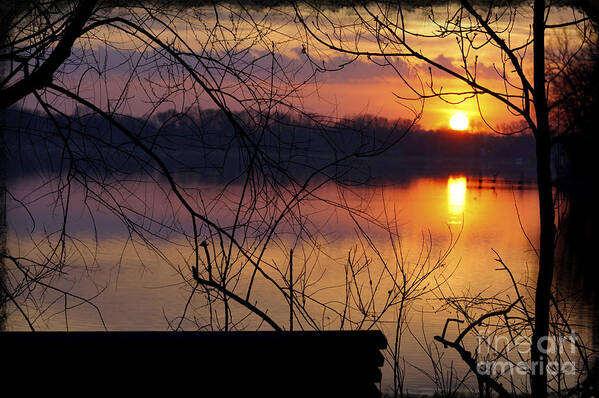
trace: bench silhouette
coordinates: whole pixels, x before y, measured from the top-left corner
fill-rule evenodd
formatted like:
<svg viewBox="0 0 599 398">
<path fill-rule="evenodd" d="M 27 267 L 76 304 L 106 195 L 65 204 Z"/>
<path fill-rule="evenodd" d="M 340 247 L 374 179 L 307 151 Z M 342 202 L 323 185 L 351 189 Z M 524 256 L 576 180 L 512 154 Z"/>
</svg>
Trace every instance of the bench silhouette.
<svg viewBox="0 0 599 398">
<path fill-rule="evenodd" d="M 381 380 L 382 352 L 388 342 L 380 331 L 304 331 L 298 332 L 0 332 L 0 346 L 2 350 L 2 390 L 9 391 L 14 384 L 16 392 L 55 394 L 59 396 L 90 395 L 122 396 L 127 395 L 141 396 L 149 394 L 172 397 L 192 396 L 267 397 L 380 397 L 378 384 Z"/>
</svg>

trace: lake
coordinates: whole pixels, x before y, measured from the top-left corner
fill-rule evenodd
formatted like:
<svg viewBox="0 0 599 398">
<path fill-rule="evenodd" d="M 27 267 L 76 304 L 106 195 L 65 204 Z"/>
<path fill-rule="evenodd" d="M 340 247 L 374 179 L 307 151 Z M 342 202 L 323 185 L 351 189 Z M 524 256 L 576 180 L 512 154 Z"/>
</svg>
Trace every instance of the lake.
<svg viewBox="0 0 599 398">
<path fill-rule="evenodd" d="M 382 261 L 402 263 L 409 270 L 429 267 L 441 258 L 443 264 L 425 283 L 439 285 L 438 290 L 430 289 L 410 305 L 407 321 L 411 333 L 406 330 L 401 352 L 404 360 L 423 370 L 431 365 L 414 338 L 441 334 L 446 319 L 455 315 L 441 307 L 440 294 L 459 296 L 481 292 L 486 296 L 513 295 L 508 274 L 498 269 L 496 259 L 499 254 L 517 281 L 525 283 L 536 276 L 536 255 L 530 244 L 537 241 L 538 209 L 535 185 L 525 181 L 509 181 L 501 178 L 456 175 L 442 178 L 415 178 L 384 186 L 342 188 L 329 182 L 314 192 L 315 197 L 305 202 L 301 209 L 309 236 L 298 237 L 297 230 L 288 225 L 282 225 L 277 238 L 263 256 L 269 267 L 279 267 L 272 275 L 282 283 L 287 269 L 289 248 L 294 248 L 294 264 L 297 288 L 314 300 L 306 305 L 312 320 L 296 318 L 295 328 L 314 328 L 335 329 L 341 326 L 339 314 L 344 307 L 349 254 L 357 268 L 364 265 L 372 272 L 367 278 L 363 270 L 357 279 L 364 298 L 373 297 L 373 305 L 383 307 L 390 279 L 381 269 Z M 41 330 L 166 330 L 177 326 L 192 290 L 189 267 L 193 250 L 185 231 L 189 229 L 183 214 L 164 199 L 169 193 L 150 179 L 118 182 L 122 196 L 118 204 L 137 214 L 140 225 L 153 234 L 146 242 L 130 233 L 116 216 L 86 196 L 83 187 L 74 185 L 71 191 L 68 232 L 74 239 L 68 240 L 65 271 L 55 283 L 74 295 L 93 299 L 94 306 L 46 289 L 37 289 L 39 308 L 27 307 L 28 314 Z M 56 189 L 59 179 L 46 184 L 37 176 L 14 182 L 10 189 L 15 198 L 8 203 L 8 244 L 10 255 L 35 257 L 44 251 L 40 231 L 51 231 L 63 221 L 59 203 L 46 194 Z M 230 206 L 241 187 L 233 186 L 222 196 L 222 187 L 186 180 L 182 185 L 196 188 L 213 217 L 223 226 L 233 219 L 234 209 Z M 287 300 L 264 279 L 257 278 L 252 302 L 264 309 L 284 328 L 288 328 L 289 309 Z M 223 323 L 222 317 L 211 324 L 206 301 L 195 296 L 182 324 L 185 329 L 209 329 Z M 248 329 L 268 327 L 233 305 L 229 328 Z M 408 367 L 405 380 L 411 391 L 429 391 L 431 381 L 416 368 Z M 230 279 L 238 291 L 246 290 L 251 271 L 246 264 L 235 269 L 240 274 Z M 380 326 L 393 344 L 395 309 L 382 316 Z M 28 330 L 18 311 L 12 309 L 7 324 L 7 330 Z M 346 323 L 344 328 L 373 327 L 368 320 L 361 320 L 357 310 L 354 324 Z M 592 313 L 592 306 L 579 305 L 575 315 L 581 320 Z M 379 291 L 372 296 L 368 290 L 368 279 L 375 280 Z M 164 224 L 151 226 L 144 216 L 150 214 Z M 447 349 L 445 357 L 460 361 Z M 392 226 L 392 230 L 381 227 L 385 223 Z M 351 217 L 345 206 L 355 211 Z M 384 383 L 390 383 L 388 371 Z M 327 310 L 317 304 L 326 303 Z"/>
<path fill-rule="evenodd" d="M 534 105 L 524 82 L 532 78 L 531 8 L 522 2 L 489 14 L 491 26 L 513 50 L 514 59 L 483 30 L 455 4 L 401 9 L 367 3 L 358 8 L 300 6 L 246 7 L 219 2 L 213 6 L 172 7 L 157 3 L 154 9 L 139 6 L 99 9 L 91 22 L 111 15 L 107 23 L 95 23 L 74 45 L 50 86 L 2 113 L 2 172 L 0 184 L 6 183 L 6 229 L 1 225 L 8 254 L 3 282 L 17 299 L 7 305 L 6 330 L 255 330 L 275 326 L 284 329 L 382 329 L 389 341 L 382 390 L 394 387 L 394 365 L 410 393 L 473 387 L 475 380 L 454 350 L 434 341 L 434 335 L 455 338 L 468 324 L 485 314 L 500 311 L 463 340 L 480 360 L 498 355 L 517 359 L 520 348 L 498 344 L 529 335 L 531 303 L 538 269 L 539 214 L 534 159 L 534 138 L 522 125 Z M 594 260 L 587 247 L 594 235 L 585 219 L 594 209 L 556 194 L 560 225 L 555 282 L 557 309 L 552 315 L 559 339 L 576 332 L 589 345 L 598 346 Z M 584 41 L 578 26 L 566 22 L 581 17 L 582 11 L 561 7 L 548 14 L 546 42 L 556 60 Z M 44 40 L 27 47 L 37 36 L 19 37 L 30 27 L 14 30 L 17 44 L 43 57 L 51 46 Z M 7 82 L 17 79 L 34 64 L 17 67 Z M 515 376 L 510 385 L 526 389 L 527 378 Z M 458 114 L 463 119 L 457 128 L 448 122 Z M 566 347 L 577 367 L 582 359 Z M 35 12 L 21 23 L 38 23 Z M 514 328 L 503 329 L 501 322 L 513 322 Z M 59 9 L 53 15 L 59 23 L 63 18 Z"/>
</svg>

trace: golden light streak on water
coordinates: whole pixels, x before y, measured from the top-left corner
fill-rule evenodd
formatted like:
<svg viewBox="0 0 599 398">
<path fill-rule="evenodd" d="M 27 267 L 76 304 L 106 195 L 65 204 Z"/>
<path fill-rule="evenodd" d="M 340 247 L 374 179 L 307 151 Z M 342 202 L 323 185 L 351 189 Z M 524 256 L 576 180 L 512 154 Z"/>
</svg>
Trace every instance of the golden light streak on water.
<svg viewBox="0 0 599 398">
<path fill-rule="evenodd" d="M 467 186 L 467 178 L 462 176 L 460 177 L 449 177 L 447 185 L 447 192 L 449 224 L 462 224 L 464 216 Z"/>
</svg>

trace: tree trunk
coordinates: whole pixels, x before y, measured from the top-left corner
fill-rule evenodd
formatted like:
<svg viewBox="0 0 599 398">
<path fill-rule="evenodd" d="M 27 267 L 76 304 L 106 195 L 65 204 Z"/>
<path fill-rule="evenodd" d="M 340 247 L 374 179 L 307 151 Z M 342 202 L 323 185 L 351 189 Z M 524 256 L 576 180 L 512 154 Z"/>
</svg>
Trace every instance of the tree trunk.
<svg viewBox="0 0 599 398">
<path fill-rule="evenodd" d="M 551 159 L 551 141 L 545 85 L 544 15 L 545 5 L 545 0 L 535 0 L 534 5 L 534 95 L 536 119 L 537 123 L 536 141 L 537 174 L 540 217 L 540 239 L 539 262 L 535 301 L 535 325 L 532 338 L 531 357 L 531 392 L 533 398 L 547 398 L 547 376 L 546 372 L 547 358 L 546 353 L 549 328 L 549 319 L 551 290 L 553 277 L 555 242 L 554 208 L 552 186 Z"/>
</svg>

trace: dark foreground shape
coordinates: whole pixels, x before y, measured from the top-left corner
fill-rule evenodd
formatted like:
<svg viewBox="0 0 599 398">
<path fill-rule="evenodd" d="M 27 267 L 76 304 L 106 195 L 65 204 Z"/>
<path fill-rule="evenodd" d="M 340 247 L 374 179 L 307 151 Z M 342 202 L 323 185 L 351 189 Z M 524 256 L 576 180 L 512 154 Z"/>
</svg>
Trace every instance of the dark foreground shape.
<svg viewBox="0 0 599 398">
<path fill-rule="evenodd" d="M 196 397 L 215 396 L 238 397 L 379 397 L 380 392 L 377 386 L 381 379 L 380 366 L 384 365 L 381 350 L 386 347 L 386 339 L 380 331 L 362 331 L 350 332 L 328 331 L 322 332 L 57 332 L 10 332 L 0 333 L 2 396 L 31 396 L 35 393 L 55 393 L 59 396 L 133 396 Z"/>
</svg>

